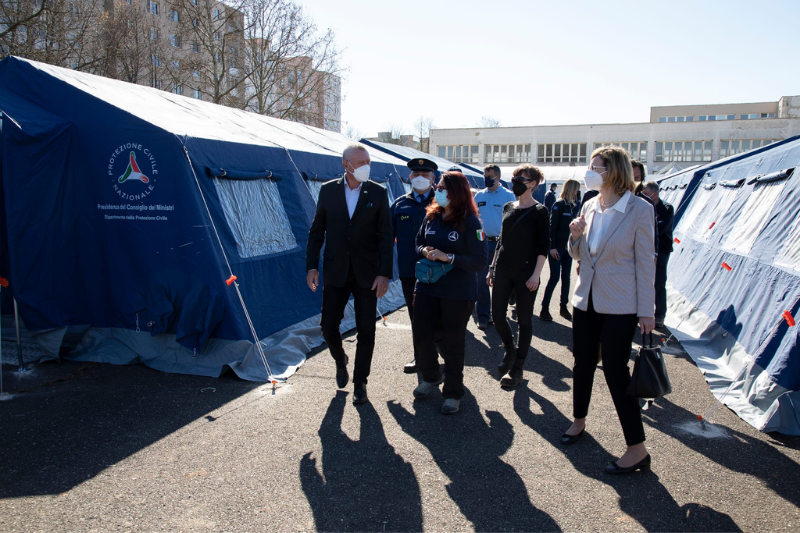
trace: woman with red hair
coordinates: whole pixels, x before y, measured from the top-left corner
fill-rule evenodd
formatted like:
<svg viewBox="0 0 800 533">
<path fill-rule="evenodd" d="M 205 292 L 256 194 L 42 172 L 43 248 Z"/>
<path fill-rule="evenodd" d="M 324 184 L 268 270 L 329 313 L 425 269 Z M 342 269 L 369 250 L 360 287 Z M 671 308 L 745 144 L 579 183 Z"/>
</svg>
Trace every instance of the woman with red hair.
<svg viewBox="0 0 800 533">
<path fill-rule="evenodd" d="M 461 172 L 446 172 L 442 176 L 435 190 L 435 201 L 428 206 L 426 217 L 416 237 L 416 248 L 419 257 L 451 265 L 448 271 L 434 283 L 426 283 L 418 280 L 415 286 L 413 332 L 414 344 L 418 368 L 423 378 L 413 393 L 415 398 L 424 398 L 436 389 L 441 377 L 434 337 L 438 329 L 441 336 L 440 346 L 447 370 L 442 391 L 444 400 L 441 413 L 450 414 L 459 411 L 460 401 L 464 394 L 463 373 L 466 329 L 476 297 L 476 274 L 485 267 L 487 259 L 485 237 L 468 181 Z"/>
</svg>

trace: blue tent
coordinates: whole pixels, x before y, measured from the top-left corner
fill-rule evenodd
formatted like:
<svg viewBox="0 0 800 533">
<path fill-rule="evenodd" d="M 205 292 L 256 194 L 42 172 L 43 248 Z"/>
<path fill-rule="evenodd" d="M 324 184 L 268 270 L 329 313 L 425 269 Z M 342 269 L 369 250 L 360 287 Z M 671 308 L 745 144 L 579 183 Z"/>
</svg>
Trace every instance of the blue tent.
<svg viewBox="0 0 800 533">
<path fill-rule="evenodd" d="M 676 207 L 675 248 L 670 260 L 668 274 L 669 308 L 666 324 L 703 371 L 713 393 L 751 425 L 761 430 L 800 435 L 800 353 L 798 327 L 792 325 L 800 310 L 800 178 L 793 172 L 800 160 L 800 136 L 668 177 L 660 182 L 661 196 Z"/>
<path fill-rule="evenodd" d="M 125 364 L 139 361 L 163 371 L 216 376 L 231 367 L 242 378 L 260 380 L 289 376 L 302 362 L 308 350 L 323 342 L 318 327 L 322 293 L 311 293 L 305 283 L 305 246 L 320 184 L 342 174 L 341 152 L 351 141 L 342 135 L 142 87 L 8 56 L 0 64 L 0 110 L 2 114 L 0 212 L 0 275 L 8 278 L 24 324 L 51 357 L 67 351 L 69 358 Z M 371 155 L 374 180 L 388 188 L 390 200 L 403 192 L 404 161 L 375 150 Z M 379 304 L 384 313 L 404 304 L 398 281 Z M 351 311 L 342 329 L 354 326 Z M 2 311 L 9 313 L 8 290 Z"/>
</svg>

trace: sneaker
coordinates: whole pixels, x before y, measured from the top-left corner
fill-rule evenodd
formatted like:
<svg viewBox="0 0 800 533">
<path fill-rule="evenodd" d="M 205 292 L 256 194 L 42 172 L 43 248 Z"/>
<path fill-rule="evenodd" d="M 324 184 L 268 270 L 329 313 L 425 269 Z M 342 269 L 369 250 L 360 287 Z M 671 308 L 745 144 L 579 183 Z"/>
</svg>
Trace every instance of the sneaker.
<svg viewBox="0 0 800 533">
<path fill-rule="evenodd" d="M 437 388 L 438 383 L 432 383 L 421 381 L 415 389 L 414 388 L 413 395 L 414 397 L 419 399 L 427 397 L 431 392 Z"/>
<path fill-rule="evenodd" d="M 446 398 L 442 406 L 441 411 L 444 414 L 453 414 L 459 412 L 460 403 L 460 399 L 450 398 Z"/>
<path fill-rule="evenodd" d="M 416 360 L 411 360 L 410 362 L 405 364 L 403 369 L 404 373 L 409 374 L 413 374 L 417 372 Z"/>
<path fill-rule="evenodd" d="M 543 307 L 540 312 L 539 318 L 543 321 L 549 322 L 553 322 L 553 318 L 549 312 L 548 308 Z"/>
<path fill-rule="evenodd" d="M 567 320 L 571 321 L 573 317 L 568 308 L 567 304 L 562 304 L 560 307 L 560 315 Z"/>
</svg>

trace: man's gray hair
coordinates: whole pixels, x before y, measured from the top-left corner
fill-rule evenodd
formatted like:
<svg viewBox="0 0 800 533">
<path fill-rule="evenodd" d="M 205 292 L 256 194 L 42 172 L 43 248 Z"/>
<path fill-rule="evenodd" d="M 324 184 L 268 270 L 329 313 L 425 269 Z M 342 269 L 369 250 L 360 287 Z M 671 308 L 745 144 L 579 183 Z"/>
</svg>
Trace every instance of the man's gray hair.
<svg viewBox="0 0 800 533">
<path fill-rule="evenodd" d="M 658 193 L 660 189 L 659 184 L 655 181 L 649 181 L 644 184 L 644 188 L 645 188 L 652 192 L 657 193 Z"/>
<path fill-rule="evenodd" d="M 358 143 L 354 143 L 347 146 L 342 153 L 343 161 L 348 160 L 352 152 L 359 150 L 363 151 L 368 153 L 367 147 L 362 144 Z"/>
</svg>

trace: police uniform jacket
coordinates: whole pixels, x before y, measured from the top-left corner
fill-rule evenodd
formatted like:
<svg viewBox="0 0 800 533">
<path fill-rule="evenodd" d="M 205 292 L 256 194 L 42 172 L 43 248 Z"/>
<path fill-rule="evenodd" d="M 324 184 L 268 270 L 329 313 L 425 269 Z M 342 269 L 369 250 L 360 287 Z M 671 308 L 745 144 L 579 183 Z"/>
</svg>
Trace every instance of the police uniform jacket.
<svg viewBox="0 0 800 533">
<path fill-rule="evenodd" d="M 659 200 L 656 206 L 658 245 L 656 252 L 660 254 L 667 254 L 673 252 L 673 231 L 674 209 L 671 204 Z"/>
<path fill-rule="evenodd" d="M 564 199 L 560 199 L 553 204 L 550 216 L 549 237 L 550 249 L 555 249 L 561 251 L 566 249 L 568 239 L 570 235 L 569 224 L 580 215 L 580 204 L 576 203 L 571 206 Z"/>
<path fill-rule="evenodd" d="M 357 284 L 363 288 L 370 288 L 377 276 L 393 277 L 393 240 L 387 191 L 383 186 L 371 181 L 364 182 L 351 220 L 345 197 L 345 177 L 323 184 L 320 190 L 316 211 L 309 232 L 306 259 L 306 270 L 318 269 L 321 249 L 324 241 L 323 274 L 324 284 L 336 287 L 345 287 L 351 265 Z"/>
<path fill-rule="evenodd" d="M 396 240 L 397 262 L 400 277 L 415 277 L 415 266 L 418 259 L 415 240 L 426 214 L 426 209 L 430 204 L 434 197 L 432 190 L 428 191 L 426 199 L 420 203 L 415 198 L 415 191 L 410 192 L 397 198 L 391 208 L 391 218 L 394 237 Z"/>
<path fill-rule="evenodd" d="M 435 283 L 416 283 L 416 292 L 448 300 L 460 300 L 475 301 L 477 293 L 477 273 L 484 269 L 487 263 L 487 249 L 483 230 L 479 217 L 469 214 L 461 227 L 443 220 L 441 215 L 437 215 L 433 220 L 425 220 L 420 228 L 416 238 L 416 251 L 419 259 L 423 258 L 422 249 L 429 246 L 449 254 L 454 254 L 453 268 Z"/>
</svg>

